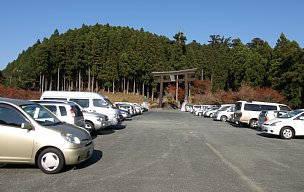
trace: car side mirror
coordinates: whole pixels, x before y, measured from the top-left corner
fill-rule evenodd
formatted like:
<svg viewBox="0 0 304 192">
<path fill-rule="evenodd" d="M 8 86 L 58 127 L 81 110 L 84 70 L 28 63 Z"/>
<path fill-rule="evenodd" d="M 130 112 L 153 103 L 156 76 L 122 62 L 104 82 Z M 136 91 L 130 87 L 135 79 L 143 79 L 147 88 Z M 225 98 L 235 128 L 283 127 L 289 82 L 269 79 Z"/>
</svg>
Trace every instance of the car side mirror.
<svg viewBox="0 0 304 192">
<path fill-rule="evenodd" d="M 31 123 L 27 122 L 25 122 L 21 124 L 21 128 L 24 129 L 33 130 L 34 128 Z"/>
</svg>

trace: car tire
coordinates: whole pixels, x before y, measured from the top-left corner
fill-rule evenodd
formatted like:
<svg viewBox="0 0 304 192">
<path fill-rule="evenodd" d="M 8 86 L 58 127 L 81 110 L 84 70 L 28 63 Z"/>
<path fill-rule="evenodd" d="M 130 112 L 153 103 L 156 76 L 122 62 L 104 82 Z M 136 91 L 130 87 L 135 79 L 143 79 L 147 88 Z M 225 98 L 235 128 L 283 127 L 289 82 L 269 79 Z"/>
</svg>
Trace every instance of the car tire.
<svg viewBox="0 0 304 192">
<path fill-rule="evenodd" d="M 249 127 L 252 128 L 257 128 L 257 123 L 259 122 L 255 119 L 251 119 L 249 123 Z"/>
<path fill-rule="evenodd" d="M 280 135 L 282 139 L 291 139 L 293 138 L 295 134 L 293 129 L 290 127 L 283 127 L 280 132 Z"/>
<path fill-rule="evenodd" d="M 95 128 L 94 124 L 88 121 L 85 121 L 85 128 L 86 128 L 92 136 L 93 133 L 94 135 L 96 131 Z"/>
<path fill-rule="evenodd" d="M 227 120 L 227 116 L 224 115 L 220 117 L 220 119 L 222 122 L 226 122 Z"/>
<path fill-rule="evenodd" d="M 60 150 L 59 150 L 55 148 L 48 148 L 46 149 L 45 149 L 39 154 L 38 159 L 38 163 L 37 161 L 38 166 L 41 170 L 43 172 L 47 174 L 52 174 L 59 173 L 63 168 L 65 164 L 64 156 L 63 155 Z"/>
</svg>

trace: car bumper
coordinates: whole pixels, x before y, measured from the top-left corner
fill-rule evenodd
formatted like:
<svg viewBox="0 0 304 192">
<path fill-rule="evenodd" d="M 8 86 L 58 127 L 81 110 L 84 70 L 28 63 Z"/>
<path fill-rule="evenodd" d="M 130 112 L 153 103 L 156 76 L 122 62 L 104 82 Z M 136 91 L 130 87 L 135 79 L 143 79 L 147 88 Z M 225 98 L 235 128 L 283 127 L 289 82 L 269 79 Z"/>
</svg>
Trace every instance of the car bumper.
<svg viewBox="0 0 304 192">
<path fill-rule="evenodd" d="M 274 126 L 272 126 L 262 125 L 261 131 L 264 133 L 276 135 L 280 135 L 280 130 Z"/>
<path fill-rule="evenodd" d="M 93 141 L 90 145 L 80 148 L 70 149 L 66 149 L 62 150 L 63 154 L 65 158 L 65 161 L 66 165 L 74 165 L 82 162 L 90 158 L 93 155 L 94 147 Z"/>
<path fill-rule="evenodd" d="M 121 120 L 118 118 L 111 118 L 109 119 L 110 125 L 115 125 L 113 126 L 117 125 L 120 125 L 121 124 Z"/>
</svg>

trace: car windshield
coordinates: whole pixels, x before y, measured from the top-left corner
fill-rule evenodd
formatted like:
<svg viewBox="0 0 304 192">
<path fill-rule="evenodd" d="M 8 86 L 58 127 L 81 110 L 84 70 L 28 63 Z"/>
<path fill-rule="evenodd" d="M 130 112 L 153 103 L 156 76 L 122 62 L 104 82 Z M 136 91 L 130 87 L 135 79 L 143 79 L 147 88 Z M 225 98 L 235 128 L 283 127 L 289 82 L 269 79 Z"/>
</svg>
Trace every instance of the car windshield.
<svg viewBox="0 0 304 192">
<path fill-rule="evenodd" d="M 108 106 L 115 109 L 116 108 L 114 104 L 107 98 L 105 98 L 103 99 L 107 102 Z"/>
<path fill-rule="evenodd" d="M 222 107 L 218 110 L 221 111 L 225 111 L 229 108 L 231 107 L 229 106 L 224 106 L 226 107 Z"/>
<path fill-rule="evenodd" d="M 52 125 L 59 124 L 62 122 L 54 115 L 48 110 L 42 106 L 38 104 L 30 104 L 26 105 L 22 105 L 21 108 L 27 113 L 35 120 L 41 125 L 47 126 Z"/>
<path fill-rule="evenodd" d="M 276 117 L 279 118 L 291 118 L 297 115 L 298 115 L 298 114 L 303 112 L 303 110 L 296 110 L 294 111 L 289 111 L 285 114 L 281 115 L 283 116 Z"/>
</svg>

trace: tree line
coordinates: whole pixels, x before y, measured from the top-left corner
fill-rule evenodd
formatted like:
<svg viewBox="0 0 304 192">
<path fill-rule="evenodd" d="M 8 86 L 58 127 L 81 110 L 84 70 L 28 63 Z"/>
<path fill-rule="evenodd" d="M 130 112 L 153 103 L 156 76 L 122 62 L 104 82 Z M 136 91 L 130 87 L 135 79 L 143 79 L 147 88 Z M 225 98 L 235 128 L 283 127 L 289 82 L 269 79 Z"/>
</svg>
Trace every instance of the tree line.
<svg viewBox="0 0 304 192">
<path fill-rule="evenodd" d="M 282 93 L 295 108 L 304 106 L 303 100 L 304 58 L 304 52 L 297 42 L 288 40 L 282 32 L 273 48 L 265 41 L 259 38 L 255 38 L 250 42 L 245 44 L 239 39 L 233 39 L 218 35 L 211 35 L 207 44 L 201 44 L 195 41 L 188 43 L 185 35 L 181 31 L 174 35 L 172 40 L 166 37 L 147 32 L 143 29 L 137 30 L 132 28 L 97 24 L 93 26 L 83 25 L 78 29 L 71 29 L 61 35 L 57 29 L 50 37 L 37 42 L 26 50 L 19 54 L 18 58 L 9 64 L 2 72 L 7 85 L 25 89 L 41 91 L 48 90 L 91 90 L 101 89 L 109 91 L 119 91 L 129 93 L 139 93 L 150 97 L 157 93 L 157 85 L 153 80 L 152 71 L 168 71 L 197 68 L 195 76 L 198 79 L 210 80 L 212 84 L 212 91 L 224 90 L 229 91 L 236 91 L 243 85 L 254 87 L 263 87 L 272 88 Z"/>
</svg>

